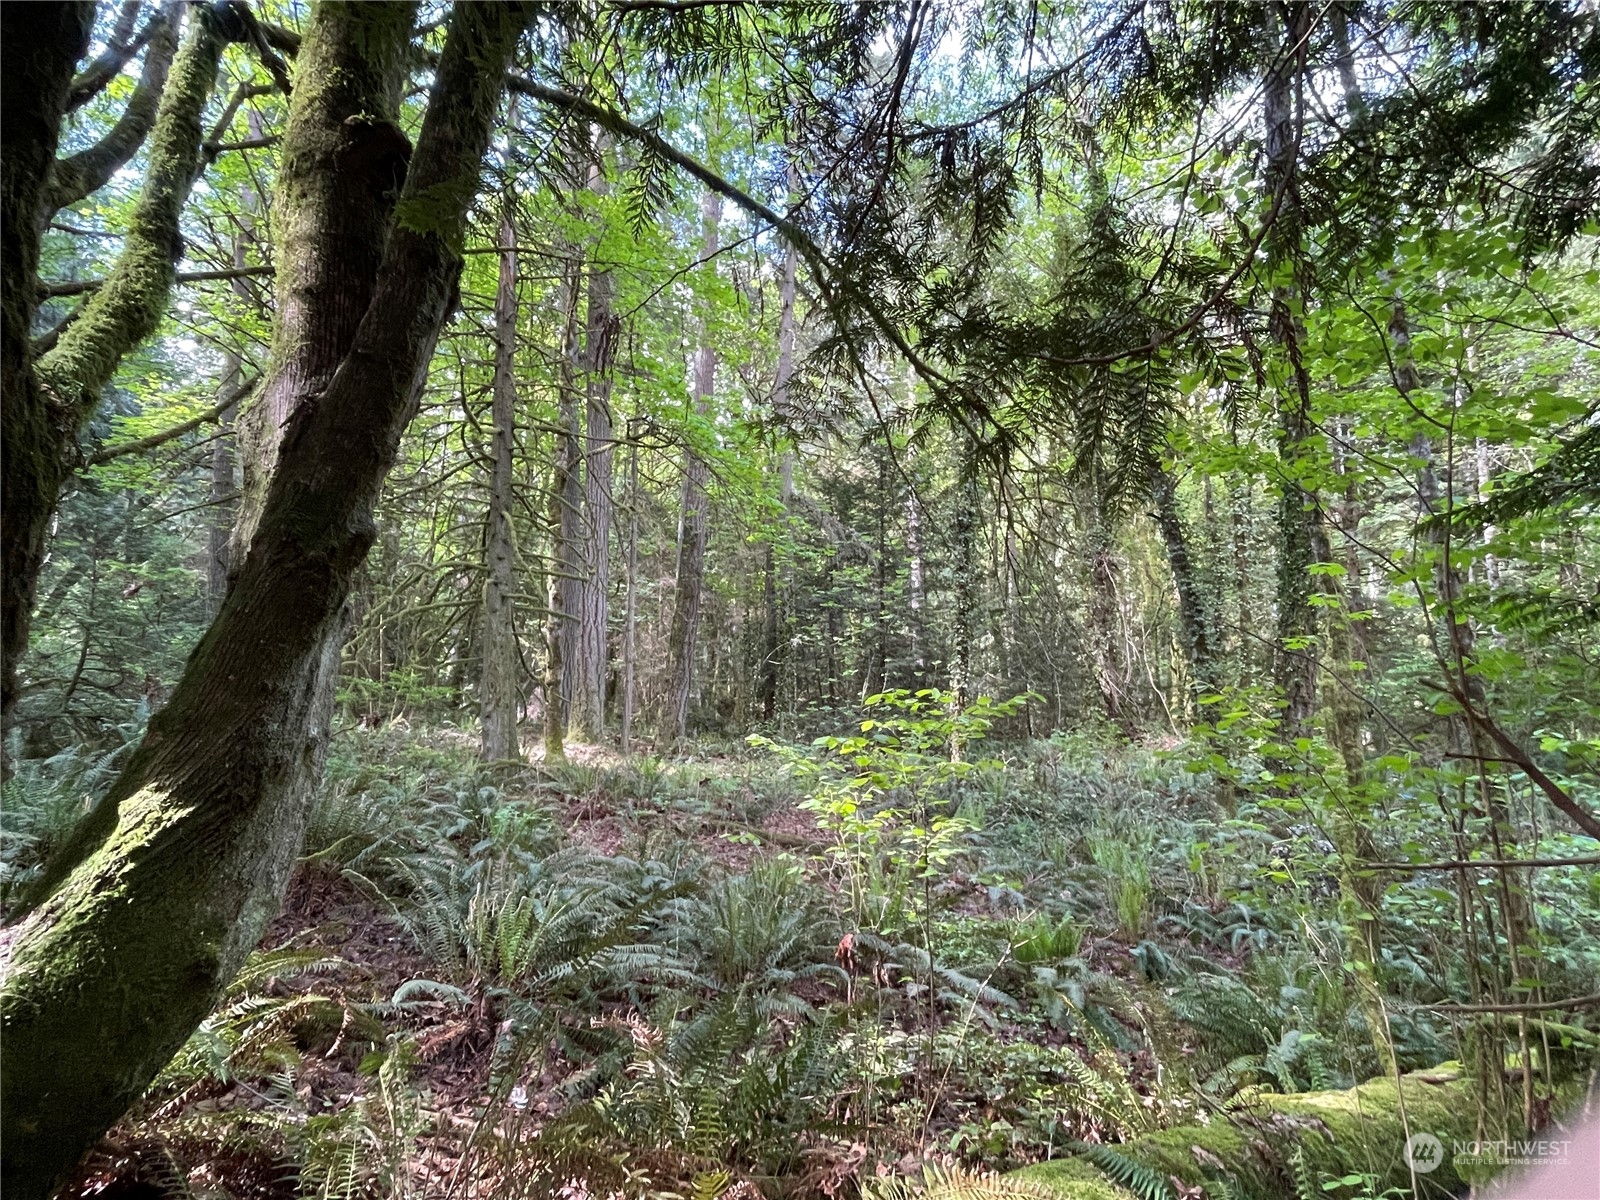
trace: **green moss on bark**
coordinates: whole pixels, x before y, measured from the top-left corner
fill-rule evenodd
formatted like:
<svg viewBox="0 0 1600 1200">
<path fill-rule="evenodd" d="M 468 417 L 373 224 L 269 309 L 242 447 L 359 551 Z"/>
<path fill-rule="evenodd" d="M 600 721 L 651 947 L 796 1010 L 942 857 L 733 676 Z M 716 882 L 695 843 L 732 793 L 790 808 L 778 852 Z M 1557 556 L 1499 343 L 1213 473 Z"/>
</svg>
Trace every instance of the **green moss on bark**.
<svg viewBox="0 0 1600 1200">
<path fill-rule="evenodd" d="M 198 172 L 204 110 L 214 87 L 224 42 L 207 7 L 197 9 L 163 91 L 148 147 L 149 168 L 117 262 L 104 285 L 37 367 L 39 380 L 60 414 L 64 435 L 73 436 L 90 415 L 100 393 L 126 353 L 156 331 L 165 312 L 180 255 L 179 217 Z"/>
</svg>

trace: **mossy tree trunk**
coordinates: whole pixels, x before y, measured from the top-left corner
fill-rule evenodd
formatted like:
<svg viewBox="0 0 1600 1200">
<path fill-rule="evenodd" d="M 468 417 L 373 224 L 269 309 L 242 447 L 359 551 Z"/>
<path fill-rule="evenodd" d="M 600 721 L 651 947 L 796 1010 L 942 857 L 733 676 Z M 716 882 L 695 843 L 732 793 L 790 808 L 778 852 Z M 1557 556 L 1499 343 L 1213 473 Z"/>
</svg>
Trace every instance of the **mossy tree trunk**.
<svg viewBox="0 0 1600 1200">
<path fill-rule="evenodd" d="M 59 437 L 53 412 L 46 404 L 32 362 L 31 333 L 36 311 L 40 241 L 34 219 L 55 153 L 76 63 L 86 51 L 95 9 L 94 3 L 48 3 L 0 6 L 0 108 L 5 123 L 0 141 L 0 287 L 3 291 L 3 319 L 0 324 L 0 440 L 4 447 L 4 471 L 0 473 L 0 508 L 6 516 L 0 538 L 0 706 L 7 727 L 15 702 L 15 672 L 26 643 L 45 535 L 55 498 L 49 482 L 56 477 L 55 458 Z"/>
<path fill-rule="evenodd" d="M 5 930 L 0 1020 L 8 1058 L 0 1090 L 5 1136 L 1 1165 L 7 1197 L 38 1197 L 131 1104 L 207 1013 L 275 911 L 301 839 L 310 785 L 321 766 L 345 597 L 374 537 L 373 506 L 416 402 L 439 329 L 454 300 L 466 219 L 512 48 L 528 13 L 522 5 L 472 4 L 456 8 L 418 142 L 368 304 L 320 397 L 291 414 L 253 538 L 218 617 L 196 648 L 170 699 L 108 794 L 49 873 L 45 889 L 19 923 Z M 382 54 L 385 40 L 363 36 L 366 6 L 328 5 L 313 11 L 313 34 L 336 40 L 349 27 L 353 54 Z M 294 104 L 303 109 L 332 81 L 303 74 Z M 279 339 L 277 355 L 298 352 Z"/>
<path fill-rule="evenodd" d="M 1198 577 L 1186 532 L 1178 512 L 1175 480 L 1169 470 L 1159 469 L 1152 480 L 1153 514 L 1164 543 L 1178 598 L 1178 615 L 1190 677 L 1191 692 L 1195 701 L 1217 689 L 1217 640 L 1213 627 L 1211 608 Z"/>
</svg>

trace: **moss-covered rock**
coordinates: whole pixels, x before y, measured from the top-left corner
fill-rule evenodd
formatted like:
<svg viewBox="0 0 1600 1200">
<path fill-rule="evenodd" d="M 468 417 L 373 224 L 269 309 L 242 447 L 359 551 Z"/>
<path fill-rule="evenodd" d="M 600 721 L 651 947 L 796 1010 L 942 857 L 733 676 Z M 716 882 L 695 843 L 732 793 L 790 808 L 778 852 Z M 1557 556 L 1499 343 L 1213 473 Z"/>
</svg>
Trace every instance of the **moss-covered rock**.
<svg viewBox="0 0 1600 1200">
<path fill-rule="evenodd" d="M 1411 1193 L 1413 1174 L 1404 1154 L 1408 1135 L 1433 1134 L 1442 1145 L 1438 1166 L 1415 1175 L 1417 1197 L 1441 1197 L 1460 1193 L 1468 1182 L 1453 1164 L 1453 1144 L 1485 1136 L 1477 1091 L 1458 1065 L 1448 1065 L 1404 1076 L 1398 1089 L 1393 1079 L 1375 1079 L 1348 1090 L 1281 1095 L 1264 1093 L 1230 1118 L 1164 1130 L 1097 1152 L 1100 1167 L 1080 1156 L 1034 1165 L 1013 1173 L 1013 1177 L 1045 1185 L 1064 1200 L 1104 1200 L 1108 1196 L 1127 1196 L 1112 1177 L 1134 1172 L 1167 1180 L 1170 1195 L 1178 1195 L 1174 1182 L 1215 1195 L 1222 1191 L 1241 1200 L 1277 1200 L 1300 1193 L 1348 1198 L 1361 1189 L 1354 1185 L 1323 1191 L 1324 1184 L 1353 1176 L 1369 1177 L 1377 1194 L 1396 1186 Z"/>
</svg>

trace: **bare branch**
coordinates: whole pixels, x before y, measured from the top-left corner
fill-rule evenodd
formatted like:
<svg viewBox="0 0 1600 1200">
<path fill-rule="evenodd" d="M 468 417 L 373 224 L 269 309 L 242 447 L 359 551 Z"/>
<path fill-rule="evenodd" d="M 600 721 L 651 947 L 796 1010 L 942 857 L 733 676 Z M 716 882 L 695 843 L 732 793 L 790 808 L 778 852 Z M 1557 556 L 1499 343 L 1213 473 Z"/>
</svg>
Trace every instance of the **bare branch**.
<svg viewBox="0 0 1600 1200">
<path fill-rule="evenodd" d="M 125 0 L 106 50 L 73 80 L 66 102 L 67 113 L 76 110 L 102 91 L 149 40 L 166 14 L 157 13 L 133 38 L 133 26 L 143 6 L 141 0 Z"/>
<path fill-rule="evenodd" d="M 175 282 L 181 284 L 237 279 L 273 275 L 273 268 L 269 266 L 252 266 L 250 267 L 180 272 L 175 275 Z M 84 294 L 98 290 L 106 283 L 105 278 L 51 283 L 41 281 L 38 294 L 45 298 L 58 298 Z"/>
<path fill-rule="evenodd" d="M 89 455 L 84 462 L 85 467 L 92 467 L 125 456 L 157 448 L 198 428 L 202 425 L 217 421 L 251 392 L 261 380 L 256 375 L 232 389 L 215 405 L 198 415 L 167 429 L 130 442 L 102 448 Z"/>
</svg>

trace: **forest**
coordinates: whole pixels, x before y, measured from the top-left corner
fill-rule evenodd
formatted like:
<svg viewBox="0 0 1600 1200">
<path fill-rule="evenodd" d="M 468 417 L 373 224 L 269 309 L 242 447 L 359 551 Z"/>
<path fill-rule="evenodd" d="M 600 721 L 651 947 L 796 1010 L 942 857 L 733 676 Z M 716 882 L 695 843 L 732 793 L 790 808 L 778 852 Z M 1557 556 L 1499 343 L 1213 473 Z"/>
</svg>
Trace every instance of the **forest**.
<svg viewBox="0 0 1600 1200">
<path fill-rule="evenodd" d="M 1600 12 L 1586 0 L 10 0 L 0 5 L 0 530 L 3 672 L 0 820 L 0 1183 L 8 1200 L 518 1200 L 1317 1200 L 1594 1197 L 1600 1146 L 1581 1141 L 1600 1096 Z"/>
</svg>

